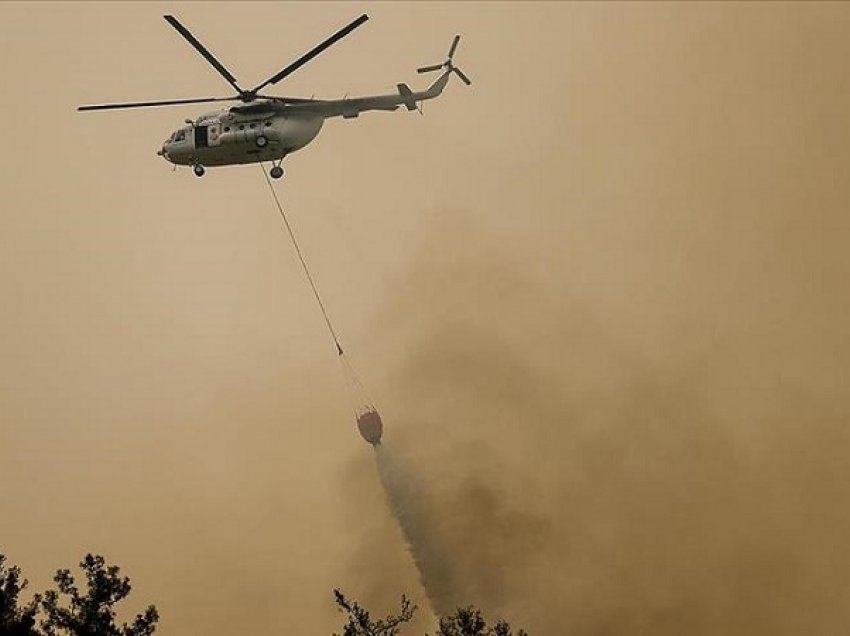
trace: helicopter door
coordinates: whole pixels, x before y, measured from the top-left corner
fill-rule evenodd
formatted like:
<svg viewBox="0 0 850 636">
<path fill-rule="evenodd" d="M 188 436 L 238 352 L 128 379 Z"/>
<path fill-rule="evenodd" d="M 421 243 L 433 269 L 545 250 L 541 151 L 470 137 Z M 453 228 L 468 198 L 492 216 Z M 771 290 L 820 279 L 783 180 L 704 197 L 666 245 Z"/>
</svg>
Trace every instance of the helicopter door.
<svg viewBox="0 0 850 636">
<path fill-rule="evenodd" d="M 208 127 L 208 136 L 207 134 L 208 145 L 211 147 L 219 146 L 221 142 L 220 139 L 220 124 L 213 124 Z"/>
<path fill-rule="evenodd" d="M 209 146 L 208 139 L 208 126 L 203 125 L 199 125 L 194 127 L 194 144 L 195 148 L 204 148 Z"/>
<path fill-rule="evenodd" d="M 194 140 L 195 148 L 201 148 L 219 146 L 220 144 L 220 127 L 217 123 L 212 125 L 203 125 L 195 126 L 194 131 Z"/>
</svg>

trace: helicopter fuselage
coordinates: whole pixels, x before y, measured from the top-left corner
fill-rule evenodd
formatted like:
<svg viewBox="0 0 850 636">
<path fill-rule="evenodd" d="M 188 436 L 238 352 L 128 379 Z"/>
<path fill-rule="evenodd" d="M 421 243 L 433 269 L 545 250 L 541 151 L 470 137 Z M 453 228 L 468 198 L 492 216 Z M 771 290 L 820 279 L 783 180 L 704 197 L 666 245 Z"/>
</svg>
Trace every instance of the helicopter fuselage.
<svg viewBox="0 0 850 636">
<path fill-rule="evenodd" d="M 206 166 L 224 166 L 271 161 L 273 165 L 269 173 L 272 178 L 279 179 L 283 174 L 281 163 L 285 156 L 309 144 L 318 134 L 325 120 L 332 117 L 355 118 L 366 111 L 394 111 L 403 106 L 409 111 L 421 110 L 422 102 L 436 98 L 442 93 L 451 75 L 456 74 L 467 86 L 472 82 L 452 61 L 460 39 L 458 34 L 454 38 L 444 63 L 417 68 L 418 73 L 441 71 L 439 76 L 426 90 L 414 91 L 405 83 L 396 84 L 397 93 L 337 99 L 323 99 L 270 96 L 260 92 L 268 86 L 276 84 L 367 21 L 369 16 L 363 14 L 253 89 L 242 89 L 235 78 L 185 26 L 171 14 L 163 17 L 229 84 L 237 93 L 229 97 L 211 97 L 115 103 L 79 106 L 77 111 L 96 111 L 132 108 L 240 101 L 242 105 L 212 112 L 193 120 L 184 120 L 188 125 L 175 130 L 156 153 L 174 165 L 191 165 L 196 176 L 204 176 Z"/>
<path fill-rule="evenodd" d="M 227 109 L 206 114 L 193 121 L 187 119 L 187 125 L 174 131 L 156 153 L 175 165 L 200 165 L 208 167 L 244 164 L 279 160 L 307 145 L 317 136 L 324 122 L 323 115 L 312 113 L 278 113 L 274 109 L 258 108 L 252 106 Z"/>
</svg>

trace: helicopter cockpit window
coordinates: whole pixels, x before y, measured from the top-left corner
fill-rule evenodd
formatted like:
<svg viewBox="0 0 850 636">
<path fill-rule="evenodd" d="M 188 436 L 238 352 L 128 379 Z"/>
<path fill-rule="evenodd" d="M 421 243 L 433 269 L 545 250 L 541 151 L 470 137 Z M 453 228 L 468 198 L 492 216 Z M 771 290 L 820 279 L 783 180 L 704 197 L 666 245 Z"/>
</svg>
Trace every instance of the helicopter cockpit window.
<svg viewBox="0 0 850 636">
<path fill-rule="evenodd" d="M 183 130 L 180 130 L 176 131 L 173 137 L 173 141 L 178 142 L 176 141 L 181 141 L 185 140 L 185 131 Z"/>
</svg>

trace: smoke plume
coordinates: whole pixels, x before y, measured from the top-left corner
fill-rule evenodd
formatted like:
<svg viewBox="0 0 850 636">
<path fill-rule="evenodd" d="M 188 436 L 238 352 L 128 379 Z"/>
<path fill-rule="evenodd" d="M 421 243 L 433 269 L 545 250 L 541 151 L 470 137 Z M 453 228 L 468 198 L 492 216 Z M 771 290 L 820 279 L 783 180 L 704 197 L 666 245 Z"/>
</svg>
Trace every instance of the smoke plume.
<svg viewBox="0 0 850 636">
<path fill-rule="evenodd" d="M 387 379 L 396 395 L 388 409 L 386 438 L 408 475 L 415 475 L 429 505 L 411 510 L 404 506 L 426 500 L 381 473 L 437 613 L 443 600 L 471 604 L 539 634 L 769 634 L 830 633 L 850 619 L 845 599 L 850 589 L 843 574 L 850 565 L 846 536 L 850 521 L 844 505 L 850 473 L 846 463 L 848 402 L 832 381 L 831 358 L 804 325 L 825 305 L 785 306 L 781 325 L 766 323 L 758 336 L 751 332 L 751 312 L 776 316 L 756 297 L 709 308 L 698 297 L 741 282 L 707 276 L 701 289 L 633 289 L 626 295 L 669 308 L 664 316 L 647 317 L 634 310 L 615 315 L 593 311 L 577 284 L 561 286 L 522 260 L 531 254 L 521 242 L 507 249 L 499 234 L 483 234 L 471 218 L 439 218 L 403 288 L 394 299 L 381 328 L 419 344 L 401 352 Z M 368 599 L 386 605 L 412 583 L 401 567 L 380 569 Z M 353 564 L 357 567 L 394 547 L 392 522 L 372 528 Z M 428 572 L 434 562 L 451 573 L 451 588 L 442 588 Z M 798 293 L 788 281 L 765 277 L 761 286 Z M 664 297 L 672 292 L 682 301 L 678 310 Z M 381 511 L 364 507 L 360 512 L 381 518 Z M 831 324 L 831 338 L 847 330 Z M 696 300 L 702 312 L 690 313 Z"/>
</svg>

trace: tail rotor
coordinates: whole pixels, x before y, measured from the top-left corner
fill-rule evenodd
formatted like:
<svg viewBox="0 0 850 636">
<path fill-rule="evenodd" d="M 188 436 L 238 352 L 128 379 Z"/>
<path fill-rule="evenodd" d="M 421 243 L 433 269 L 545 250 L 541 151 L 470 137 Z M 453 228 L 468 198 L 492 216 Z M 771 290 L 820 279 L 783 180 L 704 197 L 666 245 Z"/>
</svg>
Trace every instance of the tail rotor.
<svg viewBox="0 0 850 636">
<path fill-rule="evenodd" d="M 453 72 L 467 85 L 471 85 L 471 80 L 458 68 L 453 63 L 453 56 L 456 50 L 460 40 L 460 35 L 456 35 L 453 40 L 448 53 L 447 59 L 444 63 L 417 68 L 418 73 L 425 73 L 444 69 L 448 72 Z"/>
</svg>

